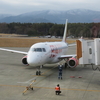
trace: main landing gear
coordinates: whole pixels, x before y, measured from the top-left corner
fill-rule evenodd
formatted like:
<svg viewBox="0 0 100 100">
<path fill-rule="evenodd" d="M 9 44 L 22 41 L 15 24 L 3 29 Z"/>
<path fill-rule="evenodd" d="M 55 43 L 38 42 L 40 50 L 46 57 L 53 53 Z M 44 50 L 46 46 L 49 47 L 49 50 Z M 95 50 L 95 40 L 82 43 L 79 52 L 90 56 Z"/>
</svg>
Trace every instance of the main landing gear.
<svg viewBox="0 0 100 100">
<path fill-rule="evenodd" d="M 40 67 L 41 69 L 43 66 L 44 65 L 40 66 L 39 67 L 36 72 L 36 75 L 41 75 Z"/>
<path fill-rule="evenodd" d="M 65 68 L 69 67 L 68 66 L 67 62 L 66 64 L 65 62 Z"/>
</svg>

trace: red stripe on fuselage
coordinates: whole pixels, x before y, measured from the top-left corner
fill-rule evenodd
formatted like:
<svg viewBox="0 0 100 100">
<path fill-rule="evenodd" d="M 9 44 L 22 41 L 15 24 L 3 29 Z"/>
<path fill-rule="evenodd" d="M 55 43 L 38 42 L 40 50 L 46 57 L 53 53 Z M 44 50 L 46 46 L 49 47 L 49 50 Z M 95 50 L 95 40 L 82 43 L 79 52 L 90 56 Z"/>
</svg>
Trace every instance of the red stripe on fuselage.
<svg viewBox="0 0 100 100">
<path fill-rule="evenodd" d="M 50 58 L 52 58 L 56 56 L 58 54 L 62 52 L 62 49 L 57 49 L 63 46 L 59 45 L 50 45 L 51 50 L 51 54 Z"/>
</svg>

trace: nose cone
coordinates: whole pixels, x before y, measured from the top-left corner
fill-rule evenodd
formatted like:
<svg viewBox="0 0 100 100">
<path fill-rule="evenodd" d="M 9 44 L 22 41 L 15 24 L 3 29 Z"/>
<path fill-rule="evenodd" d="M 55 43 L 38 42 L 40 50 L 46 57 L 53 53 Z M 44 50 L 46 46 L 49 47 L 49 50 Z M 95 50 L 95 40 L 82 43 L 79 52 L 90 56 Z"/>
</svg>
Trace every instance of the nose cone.
<svg viewBox="0 0 100 100">
<path fill-rule="evenodd" d="M 42 65 L 41 59 L 42 59 L 40 55 L 37 53 L 35 53 L 31 52 L 33 53 L 29 52 L 28 54 L 27 61 L 30 66 L 38 66 Z"/>
</svg>

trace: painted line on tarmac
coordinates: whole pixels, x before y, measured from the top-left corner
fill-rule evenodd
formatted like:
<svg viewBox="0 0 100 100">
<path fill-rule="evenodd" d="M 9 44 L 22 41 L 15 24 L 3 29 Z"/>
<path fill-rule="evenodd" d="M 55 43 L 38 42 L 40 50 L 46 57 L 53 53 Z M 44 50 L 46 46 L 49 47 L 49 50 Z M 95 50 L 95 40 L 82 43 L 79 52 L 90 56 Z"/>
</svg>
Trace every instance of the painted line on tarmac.
<svg viewBox="0 0 100 100">
<path fill-rule="evenodd" d="M 47 70 L 40 75 L 31 75 L 34 76 L 40 77 L 44 77 L 47 76 L 43 74 L 45 74 L 53 69 L 57 67 L 57 66 L 53 67 L 51 69 Z"/>
<path fill-rule="evenodd" d="M 16 82 L 19 83 L 29 83 L 36 79 L 38 76 L 35 77 L 25 82 Z"/>
<path fill-rule="evenodd" d="M 51 72 L 49 75 L 45 76 L 46 77 L 41 80 L 33 84 L 35 85 L 39 83 L 45 79 L 46 78 L 50 76 L 51 75 L 53 74 Z M 45 73 L 46 73 L 57 67 L 56 65 L 55 67 L 53 67 L 50 69 L 44 72 Z"/>
<path fill-rule="evenodd" d="M 96 92 L 100 92 L 100 90 L 92 90 L 80 89 L 73 89 L 61 88 L 61 90 L 70 90 L 79 91 L 83 91 Z M 36 88 L 41 88 L 50 89 L 54 89 L 56 88 L 46 87 L 33 87 Z"/>
<path fill-rule="evenodd" d="M 34 76 L 41 77 L 45 77 L 47 75 L 31 75 Z"/>
<path fill-rule="evenodd" d="M 42 76 L 33 75 L 35 76 L 35 77 L 27 81 L 23 82 L 16 82 L 19 83 L 23 83 L 27 84 L 28 83 L 32 83 L 30 82 L 38 78 L 39 77 L 47 77 L 43 75 L 48 72 L 57 67 L 58 66 L 53 67 L 50 69 L 41 74 Z M 38 84 L 40 82 L 39 80 Z M 42 81 L 42 80 L 41 79 L 41 81 Z"/>
<path fill-rule="evenodd" d="M 9 87 L 26 87 L 26 86 L 14 85 L 4 85 L 0 84 L 0 86 Z"/>
<path fill-rule="evenodd" d="M 61 88 L 61 92 L 62 90 L 66 90 L 77 91 L 82 91 L 95 92 L 100 92 L 100 90 L 92 90 L 80 89 L 73 89 Z M 4 86 L 9 87 L 25 87 L 27 86 L 14 85 L 4 85 L 0 84 L 0 86 L 2 86 L 6 87 Z M 55 91 L 55 88 L 47 87 L 37 87 L 33 86 L 33 88 L 37 88 L 46 89 L 54 89 Z"/>
<path fill-rule="evenodd" d="M 55 66 L 51 68 L 52 69 L 47 70 L 43 73 L 41 75 L 45 74 L 53 69 L 57 67 L 58 66 Z"/>
</svg>

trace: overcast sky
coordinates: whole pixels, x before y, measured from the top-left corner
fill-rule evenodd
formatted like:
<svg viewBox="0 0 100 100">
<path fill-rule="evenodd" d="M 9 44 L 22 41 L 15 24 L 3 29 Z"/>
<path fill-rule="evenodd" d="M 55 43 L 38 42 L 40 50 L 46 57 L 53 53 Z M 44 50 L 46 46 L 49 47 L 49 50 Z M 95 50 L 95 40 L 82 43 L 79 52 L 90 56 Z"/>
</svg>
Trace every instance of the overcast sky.
<svg viewBox="0 0 100 100">
<path fill-rule="evenodd" d="M 10 14 L 19 14 L 29 12 L 35 11 L 46 10 L 61 10 L 59 11 L 65 10 L 63 11 L 74 9 L 87 9 L 91 10 L 100 11 L 100 0 L 0 0 L 0 14 L 7 14 L 5 13 Z"/>
</svg>

